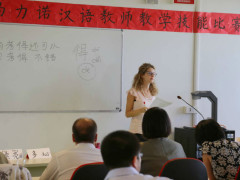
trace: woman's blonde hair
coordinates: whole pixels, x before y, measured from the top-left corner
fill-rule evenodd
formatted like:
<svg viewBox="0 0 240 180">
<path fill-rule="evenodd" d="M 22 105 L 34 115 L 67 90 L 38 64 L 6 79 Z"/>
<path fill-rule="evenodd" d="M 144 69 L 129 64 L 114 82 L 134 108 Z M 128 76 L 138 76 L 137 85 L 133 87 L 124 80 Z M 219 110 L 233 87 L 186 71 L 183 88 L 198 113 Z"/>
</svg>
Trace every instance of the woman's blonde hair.
<svg viewBox="0 0 240 180">
<path fill-rule="evenodd" d="M 138 72 L 134 77 L 133 83 L 132 84 L 132 88 L 134 88 L 139 91 L 141 91 L 142 86 L 143 82 L 142 74 L 143 76 L 147 71 L 150 67 L 151 68 L 155 69 L 155 67 L 149 63 L 146 63 L 142 64 L 139 68 Z M 155 82 L 154 82 L 150 84 L 149 89 L 150 92 L 152 96 L 156 96 L 154 95 L 158 94 L 158 90 L 156 86 Z"/>
</svg>

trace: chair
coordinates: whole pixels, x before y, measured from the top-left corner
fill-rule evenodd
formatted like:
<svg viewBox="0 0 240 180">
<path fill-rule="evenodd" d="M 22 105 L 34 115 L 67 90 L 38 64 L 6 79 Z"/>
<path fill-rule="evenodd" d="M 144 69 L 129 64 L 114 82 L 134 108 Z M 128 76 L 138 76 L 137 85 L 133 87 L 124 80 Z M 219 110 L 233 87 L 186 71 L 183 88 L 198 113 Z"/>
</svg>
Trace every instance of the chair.
<svg viewBox="0 0 240 180">
<path fill-rule="evenodd" d="M 207 171 L 205 166 L 202 161 L 192 158 L 178 158 L 167 161 L 165 164 L 164 164 L 160 172 L 159 176 L 162 176 L 170 178 L 176 180 L 208 180 Z"/>
<path fill-rule="evenodd" d="M 77 168 L 74 172 L 71 178 L 71 180 L 82 180 L 80 179 L 87 180 L 104 180 L 105 176 L 107 175 L 108 171 L 107 167 L 102 163 L 104 162 L 97 162 L 95 163 L 91 163 L 82 165 Z"/>
<path fill-rule="evenodd" d="M 236 180 L 240 180 L 240 165 L 239 167 L 236 174 L 235 179 Z"/>
</svg>

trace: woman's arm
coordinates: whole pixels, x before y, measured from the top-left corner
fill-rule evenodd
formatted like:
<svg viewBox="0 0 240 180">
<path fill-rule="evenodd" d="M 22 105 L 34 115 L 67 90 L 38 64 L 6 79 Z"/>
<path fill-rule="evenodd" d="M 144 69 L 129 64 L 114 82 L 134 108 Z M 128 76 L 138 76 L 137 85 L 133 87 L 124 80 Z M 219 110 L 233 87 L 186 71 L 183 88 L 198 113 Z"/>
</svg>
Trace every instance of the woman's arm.
<svg viewBox="0 0 240 180">
<path fill-rule="evenodd" d="M 206 167 L 209 180 L 216 180 L 215 175 L 214 177 L 213 170 L 211 164 L 211 156 L 206 154 L 203 154 L 202 156 L 203 162 Z"/>
<path fill-rule="evenodd" d="M 127 100 L 126 109 L 125 113 L 126 117 L 133 117 L 138 115 L 142 113 L 145 113 L 148 108 L 146 107 L 141 108 L 139 109 L 133 110 L 134 103 L 135 97 L 129 93 L 128 92 Z"/>
</svg>

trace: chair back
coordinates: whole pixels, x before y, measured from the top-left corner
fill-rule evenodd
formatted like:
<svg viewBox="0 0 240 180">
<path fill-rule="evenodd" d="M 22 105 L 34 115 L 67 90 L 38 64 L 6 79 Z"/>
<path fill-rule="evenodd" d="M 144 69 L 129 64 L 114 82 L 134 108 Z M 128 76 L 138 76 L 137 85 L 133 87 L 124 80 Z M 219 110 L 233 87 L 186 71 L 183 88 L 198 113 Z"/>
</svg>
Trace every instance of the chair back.
<svg viewBox="0 0 240 180">
<path fill-rule="evenodd" d="M 102 163 L 104 162 L 98 162 L 94 163 L 91 163 L 82 165 L 77 168 L 74 172 L 71 178 L 71 180 L 104 180 L 105 176 L 107 175 L 108 171 L 107 167 Z"/>
<path fill-rule="evenodd" d="M 240 180 L 240 165 L 239 167 L 235 177 L 235 180 Z"/>
<path fill-rule="evenodd" d="M 3 180 L 32 180 L 31 174 L 30 173 L 28 169 L 24 167 L 16 165 L 8 164 L 0 164 L 0 179 Z"/>
<path fill-rule="evenodd" d="M 167 161 L 166 163 L 165 163 L 160 172 L 159 176 L 162 176 L 170 178 L 176 180 L 208 180 L 207 171 L 205 166 L 202 161 L 192 158 L 178 158 Z"/>
</svg>

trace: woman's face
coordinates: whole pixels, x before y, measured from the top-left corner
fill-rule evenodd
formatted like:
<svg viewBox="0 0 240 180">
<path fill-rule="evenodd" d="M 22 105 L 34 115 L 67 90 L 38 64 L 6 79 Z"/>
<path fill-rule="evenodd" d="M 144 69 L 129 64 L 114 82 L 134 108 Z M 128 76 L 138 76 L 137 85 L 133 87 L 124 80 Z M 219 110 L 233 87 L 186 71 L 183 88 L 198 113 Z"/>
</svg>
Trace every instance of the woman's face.
<svg viewBox="0 0 240 180">
<path fill-rule="evenodd" d="M 143 82 L 149 83 L 153 83 L 156 75 L 155 69 L 151 68 L 149 68 L 145 73 L 143 76 L 142 74 Z"/>
</svg>

